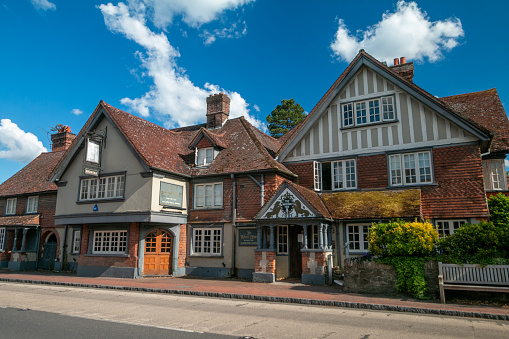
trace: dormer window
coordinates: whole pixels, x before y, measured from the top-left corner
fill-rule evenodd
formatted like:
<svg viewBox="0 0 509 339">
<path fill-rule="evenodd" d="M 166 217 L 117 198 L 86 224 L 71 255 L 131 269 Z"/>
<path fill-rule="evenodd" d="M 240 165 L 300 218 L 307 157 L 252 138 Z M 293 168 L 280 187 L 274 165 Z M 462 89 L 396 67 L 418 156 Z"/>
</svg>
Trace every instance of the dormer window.
<svg viewBox="0 0 509 339">
<path fill-rule="evenodd" d="M 214 158 L 214 148 L 212 147 L 208 147 L 210 148 L 205 148 L 197 149 L 196 158 L 196 165 L 199 166 L 207 166 L 211 163 Z"/>
</svg>

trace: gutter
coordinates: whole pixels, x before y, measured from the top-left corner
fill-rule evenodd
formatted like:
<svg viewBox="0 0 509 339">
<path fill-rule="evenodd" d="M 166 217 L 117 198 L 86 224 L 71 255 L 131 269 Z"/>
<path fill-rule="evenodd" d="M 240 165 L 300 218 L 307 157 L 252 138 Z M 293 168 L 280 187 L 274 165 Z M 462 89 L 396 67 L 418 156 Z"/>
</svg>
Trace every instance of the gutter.
<svg viewBox="0 0 509 339">
<path fill-rule="evenodd" d="M 232 263 L 230 273 L 230 277 L 234 277 L 235 275 L 236 253 L 235 254 L 236 238 L 236 184 L 236 180 L 234 174 L 231 174 L 230 176 L 232 180 L 232 188 L 233 186 L 232 195 Z"/>
</svg>

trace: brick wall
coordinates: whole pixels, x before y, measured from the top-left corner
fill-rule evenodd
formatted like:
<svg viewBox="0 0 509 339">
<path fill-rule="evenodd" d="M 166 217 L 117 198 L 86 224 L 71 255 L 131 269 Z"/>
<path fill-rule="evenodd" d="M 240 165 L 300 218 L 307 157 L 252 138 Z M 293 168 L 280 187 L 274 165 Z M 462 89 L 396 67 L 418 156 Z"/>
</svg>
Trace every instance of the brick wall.
<svg viewBox="0 0 509 339">
<path fill-rule="evenodd" d="M 56 207 L 56 203 L 57 195 L 55 191 L 55 194 L 48 194 L 39 196 L 38 207 L 38 213 L 42 215 L 42 218 L 40 218 L 40 227 L 54 227 L 55 223 L 55 219 L 54 219 Z"/>
<path fill-rule="evenodd" d="M 331 252 L 319 252 L 311 251 L 313 252 L 303 251 L 302 254 L 302 274 L 325 274 L 326 256 Z M 316 267 L 312 270 L 311 258 L 316 262 Z"/>
<path fill-rule="evenodd" d="M 179 245 L 178 260 L 178 267 L 180 268 L 184 268 L 185 266 L 186 261 L 187 257 L 187 226 L 187 224 L 180 225 L 180 229 L 179 242 L 178 247 Z"/>
<path fill-rule="evenodd" d="M 385 154 L 378 154 L 380 155 L 365 156 L 361 156 L 357 158 L 357 164 L 358 186 L 359 189 L 369 189 L 386 188 L 388 185 L 388 177 L 387 158 Z"/>
<path fill-rule="evenodd" d="M 305 162 L 307 163 L 285 164 L 285 165 L 289 170 L 298 175 L 298 179 L 295 181 L 300 185 L 310 189 L 314 189 L 314 167 L 313 162 Z"/>
<path fill-rule="evenodd" d="M 255 251 L 255 272 L 260 273 L 270 273 L 275 274 L 276 270 L 276 252 L 274 251 L 257 251 L 259 250 Z M 260 264 L 263 258 L 264 252 L 265 254 L 265 260 L 267 260 L 267 265 L 264 271 L 264 267 Z"/>
<path fill-rule="evenodd" d="M 82 230 L 82 240 L 80 254 L 78 262 L 80 266 L 99 266 L 130 267 L 136 268 L 138 263 L 139 228 L 139 223 L 134 223 L 130 223 L 128 241 L 128 251 L 129 257 L 103 256 L 86 256 L 88 248 L 88 243 L 93 240 L 89 234 L 88 225 L 84 224 Z"/>
<path fill-rule="evenodd" d="M 480 151 L 478 146 L 474 145 L 464 145 L 460 146 L 446 147 L 433 149 L 433 155 L 434 175 L 437 186 L 424 186 L 421 190 L 421 210 L 425 218 L 450 218 L 473 217 L 486 217 L 489 215 L 487 206 L 483 180 L 483 176 Z"/>
</svg>

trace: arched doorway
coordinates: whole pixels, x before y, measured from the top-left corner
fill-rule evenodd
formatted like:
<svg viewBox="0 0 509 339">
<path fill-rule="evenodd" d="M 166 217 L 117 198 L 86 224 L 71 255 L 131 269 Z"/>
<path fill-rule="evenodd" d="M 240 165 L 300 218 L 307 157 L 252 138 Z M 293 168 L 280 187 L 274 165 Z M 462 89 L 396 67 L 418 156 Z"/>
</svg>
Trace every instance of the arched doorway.
<svg viewBox="0 0 509 339">
<path fill-rule="evenodd" d="M 42 259 L 39 265 L 40 268 L 49 269 L 54 269 L 54 266 L 56 257 L 58 242 L 56 235 L 52 232 L 47 238 L 45 243 L 44 243 Z"/>
<path fill-rule="evenodd" d="M 171 263 L 172 261 L 172 249 L 173 237 L 168 231 L 161 229 L 156 229 L 147 234 L 145 241 L 144 266 L 143 275 L 170 275 L 172 271 Z"/>
</svg>

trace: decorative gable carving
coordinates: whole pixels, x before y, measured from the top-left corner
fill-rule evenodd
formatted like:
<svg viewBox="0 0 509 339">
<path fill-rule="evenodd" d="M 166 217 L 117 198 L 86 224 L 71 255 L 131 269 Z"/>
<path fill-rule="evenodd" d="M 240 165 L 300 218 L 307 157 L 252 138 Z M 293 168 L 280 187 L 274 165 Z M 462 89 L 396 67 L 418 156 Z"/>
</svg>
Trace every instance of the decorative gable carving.
<svg viewBox="0 0 509 339">
<path fill-rule="evenodd" d="M 262 215 L 260 219 L 292 218 L 307 218 L 316 217 L 316 214 L 296 195 L 288 188 L 287 188 L 282 191 L 280 195 L 274 199 L 272 203 L 265 211 Z"/>
</svg>

